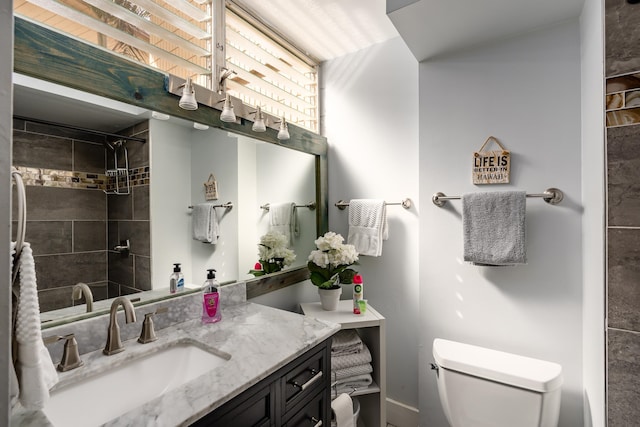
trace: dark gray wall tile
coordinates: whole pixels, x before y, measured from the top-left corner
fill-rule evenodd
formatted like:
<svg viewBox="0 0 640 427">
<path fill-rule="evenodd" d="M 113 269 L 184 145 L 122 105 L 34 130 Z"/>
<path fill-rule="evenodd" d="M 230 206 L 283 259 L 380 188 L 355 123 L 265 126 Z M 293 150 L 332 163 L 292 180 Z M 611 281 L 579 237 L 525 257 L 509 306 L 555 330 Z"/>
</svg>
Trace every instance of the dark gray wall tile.
<svg viewBox="0 0 640 427">
<path fill-rule="evenodd" d="M 44 312 L 70 307 L 72 304 L 71 295 L 72 297 L 72 286 L 65 286 L 58 288 L 39 290 L 38 295 L 40 306 L 40 312 Z"/>
<path fill-rule="evenodd" d="M 640 126 L 623 126 L 625 127 L 609 128 L 607 132 L 608 191 L 608 217 L 610 226 L 640 226 Z"/>
<path fill-rule="evenodd" d="M 108 284 L 108 298 L 113 298 L 117 297 L 121 295 L 120 288 L 120 284 L 109 281 Z"/>
<path fill-rule="evenodd" d="M 24 120 L 20 119 L 13 118 L 13 122 L 12 127 L 13 125 L 13 130 L 19 130 L 24 131 L 25 129 L 25 124 L 26 122 Z"/>
<path fill-rule="evenodd" d="M 59 137 L 101 143 L 105 140 L 105 137 L 101 135 L 97 135 L 89 132 L 84 132 L 72 129 L 44 124 L 27 121 L 25 127 L 26 130 L 30 132 L 37 133 L 46 134 Z"/>
<path fill-rule="evenodd" d="M 65 170 L 72 170 L 72 140 L 52 136 L 18 131 L 13 131 L 13 165 Z"/>
<path fill-rule="evenodd" d="M 133 198 L 131 194 L 129 195 L 108 195 L 107 201 L 108 209 L 108 220 L 129 220 L 133 219 Z"/>
<path fill-rule="evenodd" d="M 34 255 L 69 253 L 72 251 L 72 225 L 71 221 L 27 221 L 25 240 L 31 244 Z M 17 232 L 17 221 L 12 222 L 12 237 L 15 241 Z"/>
<path fill-rule="evenodd" d="M 73 146 L 73 171 L 96 173 L 104 174 L 106 169 L 105 156 L 105 149 L 102 144 L 90 143 L 88 142 L 74 141 Z"/>
<path fill-rule="evenodd" d="M 38 289 L 49 289 L 64 286 L 72 286 L 79 282 L 98 282 L 107 280 L 107 259 L 105 251 L 95 252 L 69 254 L 38 256 L 34 257 L 35 261 L 38 284 Z"/>
<path fill-rule="evenodd" d="M 114 282 L 118 284 L 133 287 L 134 283 L 133 276 L 133 257 L 114 252 L 108 252 L 108 279 L 110 282 Z"/>
<path fill-rule="evenodd" d="M 91 290 L 93 295 L 94 301 L 98 301 L 108 299 L 108 284 L 107 280 L 102 282 L 89 284 Z"/>
<path fill-rule="evenodd" d="M 106 221 L 74 221 L 74 252 L 83 252 L 90 251 L 105 250 L 106 246 Z"/>
<path fill-rule="evenodd" d="M 143 185 L 141 186 L 137 186 L 133 188 L 133 220 L 150 220 L 149 189 L 149 185 Z"/>
<path fill-rule="evenodd" d="M 608 329 L 608 360 L 609 364 L 608 375 L 608 427 L 626 427 L 638 424 L 640 417 L 640 371 L 640 360 L 637 356 L 640 352 L 640 333 L 614 330 Z"/>
<path fill-rule="evenodd" d="M 106 198 L 104 193 L 100 190 L 73 189 L 65 188 L 30 186 L 26 187 L 28 214 L 28 219 L 33 220 L 106 220 Z"/>
<path fill-rule="evenodd" d="M 138 255 L 134 256 L 135 278 L 135 288 L 141 290 L 151 290 L 151 288 L 150 258 Z"/>
<path fill-rule="evenodd" d="M 640 229 L 610 229 L 608 237 L 608 319 L 610 327 L 633 330 L 640 330 L 640 290 L 640 244 Z"/>
<path fill-rule="evenodd" d="M 130 239 L 131 253 L 137 255 L 150 256 L 150 221 L 121 221 L 119 224 L 119 240 L 123 240 Z"/>
<path fill-rule="evenodd" d="M 637 42 L 640 37 L 640 4 L 630 4 L 625 0 L 605 0 L 605 36 L 606 54 L 605 67 L 607 76 L 611 76 L 636 71 L 640 69 L 640 44 Z"/>
<path fill-rule="evenodd" d="M 108 250 L 112 250 L 115 246 L 120 244 L 119 237 L 119 233 L 118 229 L 119 221 L 108 221 L 108 237 L 107 246 Z"/>
</svg>

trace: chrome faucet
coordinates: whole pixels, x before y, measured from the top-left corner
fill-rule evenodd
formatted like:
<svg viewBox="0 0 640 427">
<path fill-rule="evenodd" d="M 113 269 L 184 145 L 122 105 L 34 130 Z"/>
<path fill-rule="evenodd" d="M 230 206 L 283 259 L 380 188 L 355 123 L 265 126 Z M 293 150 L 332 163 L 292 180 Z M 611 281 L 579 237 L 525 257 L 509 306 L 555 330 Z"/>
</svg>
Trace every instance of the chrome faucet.
<svg viewBox="0 0 640 427">
<path fill-rule="evenodd" d="M 93 312 L 93 296 L 89 286 L 84 283 L 80 282 L 73 286 L 72 295 L 72 302 L 76 300 L 80 299 L 84 296 L 86 304 L 87 312 Z"/>
<path fill-rule="evenodd" d="M 111 306 L 107 340 L 103 353 L 106 355 L 112 355 L 124 351 L 124 348 L 121 342 L 120 335 L 120 329 L 118 325 L 116 316 L 119 305 L 122 305 L 124 310 L 126 323 L 136 322 L 136 318 L 135 311 L 130 300 L 122 296 L 114 299 Z"/>
</svg>

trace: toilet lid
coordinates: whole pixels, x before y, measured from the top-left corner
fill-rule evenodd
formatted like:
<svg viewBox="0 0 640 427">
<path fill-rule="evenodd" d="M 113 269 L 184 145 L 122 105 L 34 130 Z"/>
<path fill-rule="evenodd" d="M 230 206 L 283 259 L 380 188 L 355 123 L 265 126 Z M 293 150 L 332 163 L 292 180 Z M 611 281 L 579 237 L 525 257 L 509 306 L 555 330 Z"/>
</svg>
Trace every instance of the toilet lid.
<svg viewBox="0 0 640 427">
<path fill-rule="evenodd" d="M 556 389 L 562 385 L 562 368 L 559 364 L 513 354 L 470 345 L 442 339 L 435 339 L 433 343 L 433 355 L 438 365 L 443 368 L 531 390 L 542 392 L 548 392 Z"/>
</svg>

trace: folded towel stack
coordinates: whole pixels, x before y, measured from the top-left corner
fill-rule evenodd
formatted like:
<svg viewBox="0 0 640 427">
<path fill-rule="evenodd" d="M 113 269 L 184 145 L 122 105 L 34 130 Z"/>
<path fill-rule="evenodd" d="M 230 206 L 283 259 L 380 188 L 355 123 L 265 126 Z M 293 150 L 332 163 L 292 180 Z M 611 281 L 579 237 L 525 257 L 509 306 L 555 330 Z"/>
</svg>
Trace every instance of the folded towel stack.
<svg viewBox="0 0 640 427">
<path fill-rule="evenodd" d="M 332 384 L 336 384 L 332 389 L 332 395 L 335 396 L 344 393 L 352 393 L 354 389 L 367 388 L 373 381 L 372 376 L 373 368 L 371 363 L 372 359 L 371 353 L 354 329 L 340 331 L 332 338 L 331 359 L 331 372 Z"/>
</svg>

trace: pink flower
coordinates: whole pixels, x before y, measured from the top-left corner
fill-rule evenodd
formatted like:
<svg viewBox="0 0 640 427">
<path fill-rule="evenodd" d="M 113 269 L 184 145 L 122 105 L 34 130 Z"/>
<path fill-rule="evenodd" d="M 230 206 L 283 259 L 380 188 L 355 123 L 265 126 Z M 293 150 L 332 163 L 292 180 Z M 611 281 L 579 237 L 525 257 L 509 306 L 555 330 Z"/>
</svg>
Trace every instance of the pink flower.
<svg viewBox="0 0 640 427">
<path fill-rule="evenodd" d="M 254 270 L 262 270 L 262 266 L 260 262 L 256 262 L 254 266 Z"/>
</svg>

